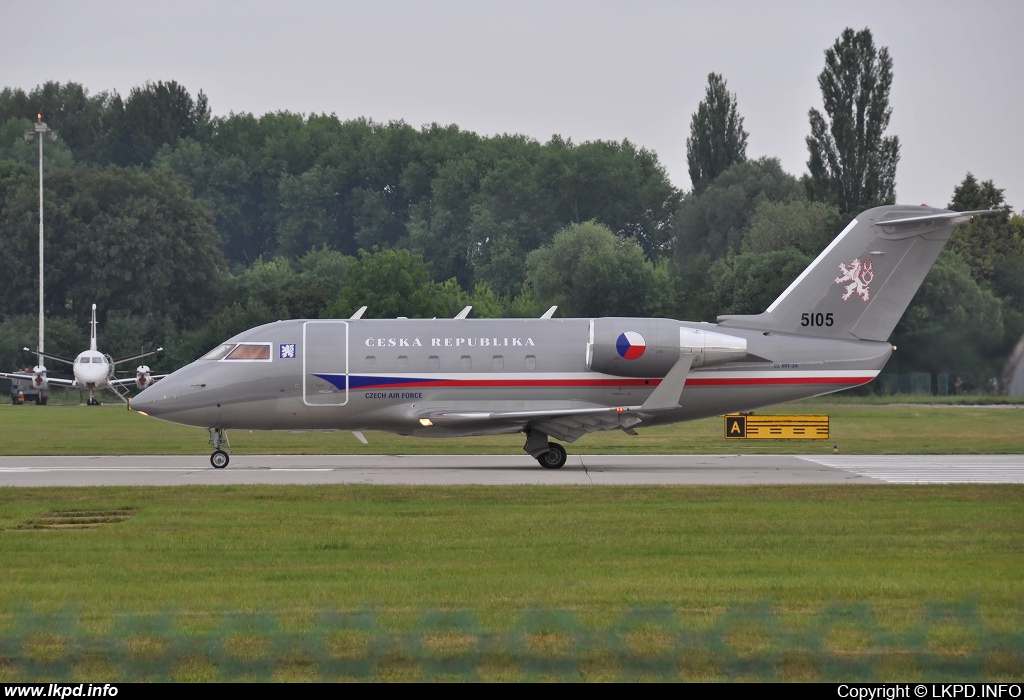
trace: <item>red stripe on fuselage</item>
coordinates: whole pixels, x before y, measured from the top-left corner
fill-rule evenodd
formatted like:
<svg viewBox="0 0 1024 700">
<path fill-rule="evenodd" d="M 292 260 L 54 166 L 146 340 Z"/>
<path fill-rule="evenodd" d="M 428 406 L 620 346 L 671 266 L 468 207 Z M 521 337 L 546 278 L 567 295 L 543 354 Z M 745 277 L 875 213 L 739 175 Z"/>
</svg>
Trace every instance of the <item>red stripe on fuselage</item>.
<svg viewBox="0 0 1024 700">
<path fill-rule="evenodd" d="M 359 386 L 358 390 L 371 389 L 398 388 L 507 387 L 590 387 L 657 386 L 662 382 L 662 378 L 639 379 L 533 379 L 515 380 L 511 379 L 491 380 L 481 379 L 465 380 L 455 379 L 412 382 L 368 384 Z M 781 385 L 831 385 L 864 384 L 870 382 L 874 377 L 855 376 L 857 377 L 730 377 L 688 378 L 686 386 L 758 386 Z"/>
</svg>

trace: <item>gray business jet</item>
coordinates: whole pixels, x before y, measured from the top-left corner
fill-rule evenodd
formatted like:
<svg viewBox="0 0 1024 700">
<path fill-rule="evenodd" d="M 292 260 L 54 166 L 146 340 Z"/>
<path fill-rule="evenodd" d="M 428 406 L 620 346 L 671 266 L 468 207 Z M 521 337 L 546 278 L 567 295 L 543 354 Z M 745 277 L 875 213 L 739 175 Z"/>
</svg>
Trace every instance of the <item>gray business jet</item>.
<svg viewBox="0 0 1024 700">
<path fill-rule="evenodd" d="M 925 207 L 883 206 L 862 212 L 762 314 L 720 316 L 715 324 L 655 318 L 594 318 L 468 319 L 466 311 L 449 320 L 359 319 L 365 308 L 345 320 L 287 320 L 263 325 L 238 334 L 204 356 L 141 392 L 130 404 L 134 410 L 172 422 L 208 428 L 216 469 L 228 465 L 226 430 L 352 430 L 361 440 L 364 429 L 420 436 L 455 436 L 525 433 L 524 449 L 545 468 L 558 469 L 566 463 L 566 448 L 549 438 L 571 443 L 590 431 L 619 430 L 636 435 L 636 428 L 716 416 L 839 391 L 870 382 L 882 369 L 894 348 L 886 341 L 956 226 L 983 212 L 955 212 Z"/>
</svg>

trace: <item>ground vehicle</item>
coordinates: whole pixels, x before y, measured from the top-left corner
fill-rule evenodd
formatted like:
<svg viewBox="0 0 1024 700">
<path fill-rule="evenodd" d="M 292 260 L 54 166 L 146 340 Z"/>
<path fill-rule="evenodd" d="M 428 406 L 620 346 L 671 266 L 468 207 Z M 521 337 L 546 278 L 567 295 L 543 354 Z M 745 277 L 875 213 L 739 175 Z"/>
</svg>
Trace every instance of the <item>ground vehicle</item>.
<svg viewBox="0 0 1024 700">
<path fill-rule="evenodd" d="M 48 398 L 48 391 L 45 383 L 37 386 L 35 381 L 36 375 L 26 369 L 16 374 L 24 376 L 11 377 L 10 395 L 12 404 L 17 405 L 29 402 L 34 402 L 38 405 L 46 405 Z"/>
</svg>

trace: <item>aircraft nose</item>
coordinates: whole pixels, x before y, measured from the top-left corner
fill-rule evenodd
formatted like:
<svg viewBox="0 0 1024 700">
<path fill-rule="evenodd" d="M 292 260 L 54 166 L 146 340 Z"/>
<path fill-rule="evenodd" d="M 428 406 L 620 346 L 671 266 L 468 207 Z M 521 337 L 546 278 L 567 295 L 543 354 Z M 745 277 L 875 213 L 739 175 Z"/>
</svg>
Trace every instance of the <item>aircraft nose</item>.
<svg viewBox="0 0 1024 700">
<path fill-rule="evenodd" d="M 156 406 L 160 401 L 155 393 L 151 393 L 152 387 L 148 387 L 130 400 L 130 406 L 132 410 L 149 415 L 158 415 Z"/>
<path fill-rule="evenodd" d="M 204 388 L 205 384 L 197 383 L 186 368 L 159 380 L 147 387 L 133 398 L 130 403 L 132 410 L 152 416 L 159 417 L 185 410 L 197 408 L 196 394 Z"/>
<path fill-rule="evenodd" d="M 215 363 L 194 363 L 174 372 L 141 391 L 131 402 L 131 408 L 135 411 L 170 422 L 199 427 L 222 427 L 226 417 L 221 405 L 223 398 L 223 381 L 217 379 L 217 368 Z"/>
</svg>

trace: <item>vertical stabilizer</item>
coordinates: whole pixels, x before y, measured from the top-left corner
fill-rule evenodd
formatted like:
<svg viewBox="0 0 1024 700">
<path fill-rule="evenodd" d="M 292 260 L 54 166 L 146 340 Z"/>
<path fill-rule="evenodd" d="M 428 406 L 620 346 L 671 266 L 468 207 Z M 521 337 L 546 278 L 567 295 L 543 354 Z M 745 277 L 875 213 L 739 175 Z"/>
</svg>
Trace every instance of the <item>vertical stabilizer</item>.
<svg viewBox="0 0 1024 700">
<path fill-rule="evenodd" d="M 926 207 L 893 205 L 879 207 L 863 212 L 842 231 L 832 242 L 762 314 L 721 316 L 718 320 L 721 325 L 830 337 L 880 341 L 887 340 L 957 225 L 967 222 L 975 215 L 991 212 L 955 212 Z"/>
<path fill-rule="evenodd" d="M 97 351 L 97 333 L 96 304 L 92 304 L 92 308 L 90 326 L 90 350 Z"/>
</svg>

